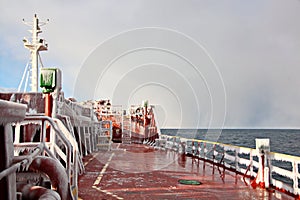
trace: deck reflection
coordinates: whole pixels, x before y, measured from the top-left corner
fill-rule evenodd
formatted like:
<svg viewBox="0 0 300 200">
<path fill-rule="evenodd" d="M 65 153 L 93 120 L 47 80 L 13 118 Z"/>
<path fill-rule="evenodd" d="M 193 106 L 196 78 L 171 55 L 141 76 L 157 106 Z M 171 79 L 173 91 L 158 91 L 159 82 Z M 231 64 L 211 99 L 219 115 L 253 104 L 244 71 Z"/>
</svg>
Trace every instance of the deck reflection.
<svg viewBox="0 0 300 200">
<path fill-rule="evenodd" d="M 205 162 L 178 154 L 171 151 L 155 150 L 151 147 L 143 145 L 133 144 L 114 144 L 112 151 L 95 153 L 85 158 L 86 166 L 86 173 L 79 178 L 79 197 L 82 199 L 143 199 L 294 199 L 294 198 L 278 192 L 252 188 L 245 182 L 241 176 Z M 201 182 L 201 185 L 183 185 L 178 183 L 179 179 L 197 180 Z"/>
</svg>

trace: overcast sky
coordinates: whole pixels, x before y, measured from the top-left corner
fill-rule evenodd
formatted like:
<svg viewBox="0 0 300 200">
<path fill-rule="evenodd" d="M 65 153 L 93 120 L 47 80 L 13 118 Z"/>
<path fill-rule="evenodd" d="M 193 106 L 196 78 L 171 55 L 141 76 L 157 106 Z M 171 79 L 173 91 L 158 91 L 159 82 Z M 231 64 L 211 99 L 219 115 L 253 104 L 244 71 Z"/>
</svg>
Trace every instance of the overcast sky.
<svg viewBox="0 0 300 200">
<path fill-rule="evenodd" d="M 30 38 L 27 26 L 22 23 L 23 18 L 30 22 L 36 12 L 41 20 L 50 19 L 49 23 L 44 27 L 41 36 L 49 42 L 49 51 L 40 53 L 45 67 L 59 67 L 63 72 L 63 88 L 66 97 L 74 97 L 79 100 L 109 98 L 116 104 L 125 105 L 139 103 L 145 99 L 156 105 L 162 127 L 244 127 L 259 128 L 263 127 L 282 128 L 300 128 L 300 0 L 216 0 L 178 1 L 174 0 L 164 1 L 158 0 L 138 1 L 79 1 L 61 1 L 57 0 L 33 1 L 0 0 L 0 88 L 17 88 L 30 55 L 23 45 L 22 40 L 24 36 Z"/>
</svg>

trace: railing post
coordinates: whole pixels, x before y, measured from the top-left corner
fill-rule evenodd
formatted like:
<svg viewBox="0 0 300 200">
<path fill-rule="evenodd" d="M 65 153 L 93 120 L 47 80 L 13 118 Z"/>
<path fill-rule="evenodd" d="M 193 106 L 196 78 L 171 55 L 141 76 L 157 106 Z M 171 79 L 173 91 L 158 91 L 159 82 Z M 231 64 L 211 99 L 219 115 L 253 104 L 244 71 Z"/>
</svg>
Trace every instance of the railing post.
<svg viewBox="0 0 300 200">
<path fill-rule="evenodd" d="M 0 131 L 1 137 L 0 135 L 1 143 L 0 141 L 1 147 L 0 146 L 1 153 L 0 157 L 1 159 L 0 172 L 1 172 L 10 167 L 13 163 L 14 152 L 13 143 L 13 139 L 12 128 L 10 123 L 3 125 L 0 122 Z M 16 194 L 16 182 L 15 184 L 16 177 L 16 173 L 12 173 L 7 175 L 4 179 L 0 180 L 0 189 L 2 198 L 7 199 L 15 199 L 14 194 Z"/>
<path fill-rule="evenodd" d="M 205 161 L 207 159 L 206 156 L 207 149 L 206 148 L 206 142 L 203 142 L 203 147 L 204 157 Z"/>
<path fill-rule="evenodd" d="M 249 158 L 250 160 L 250 175 L 252 178 L 253 172 L 253 151 L 251 148 L 250 153 L 249 157 L 250 156 Z"/>
<path fill-rule="evenodd" d="M 191 146 L 192 144 L 191 150 L 192 148 L 192 152 L 191 152 L 193 156 L 195 155 L 194 152 L 195 152 L 195 148 L 194 141 L 192 141 Z"/>
<path fill-rule="evenodd" d="M 1 172 L 10 167 L 13 163 L 14 153 L 13 139 L 12 124 L 10 123 L 21 121 L 24 119 L 27 106 L 19 104 L 0 100 L 0 111 L 1 109 L 0 116 L 0 157 L 1 161 L 0 166 L 0 172 Z M 1 199 L 15 199 L 16 189 L 16 175 L 17 174 L 13 173 L 9 175 L 4 179 L 0 180 Z"/>
<path fill-rule="evenodd" d="M 201 143 L 202 142 L 198 141 L 198 157 L 201 158 Z"/>
<path fill-rule="evenodd" d="M 292 162 L 293 167 L 293 169 L 292 167 L 294 177 L 293 178 L 293 184 L 294 194 L 295 194 L 299 195 L 298 180 L 298 163 L 295 161 Z"/>
<path fill-rule="evenodd" d="M 257 176 L 255 182 L 262 188 L 268 188 L 269 186 L 269 181 L 270 173 L 268 165 L 267 167 L 268 154 L 270 151 L 270 143 L 269 139 L 256 139 L 256 148 L 259 158 L 259 168 Z"/>
<path fill-rule="evenodd" d="M 239 161 L 238 152 L 236 148 L 235 149 L 235 168 L 238 173 L 240 171 L 239 166 Z"/>
<path fill-rule="evenodd" d="M 173 137 L 173 139 L 172 150 L 175 150 L 176 141 L 176 137 Z"/>
<path fill-rule="evenodd" d="M 216 154 L 217 156 L 216 148 L 216 144 L 213 144 L 213 163 L 217 163 Z"/>
<path fill-rule="evenodd" d="M 20 127 L 21 129 L 20 124 L 18 121 L 15 126 L 15 137 L 13 142 L 16 143 L 20 143 L 20 129 L 21 131 Z"/>
<path fill-rule="evenodd" d="M 183 140 L 181 141 L 180 139 L 180 143 L 181 149 L 180 147 L 181 151 L 182 152 L 179 151 L 180 154 L 184 154 L 185 156 L 186 152 L 186 144 L 187 142 Z"/>
<path fill-rule="evenodd" d="M 46 142 L 50 142 L 50 151 L 54 152 L 55 150 L 54 146 L 55 144 L 56 139 L 56 135 L 53 129 L 53 126 L 52 128 L 49 124 L 48 125 L 46 120 L 45 120 L 44 120 L 41 122 L 45 125 L 42 125 L 45 127 L 44 131 L 45 129 L 45 133 L 42 134 L 46 136 L 45 137 Z"/>
</svg>

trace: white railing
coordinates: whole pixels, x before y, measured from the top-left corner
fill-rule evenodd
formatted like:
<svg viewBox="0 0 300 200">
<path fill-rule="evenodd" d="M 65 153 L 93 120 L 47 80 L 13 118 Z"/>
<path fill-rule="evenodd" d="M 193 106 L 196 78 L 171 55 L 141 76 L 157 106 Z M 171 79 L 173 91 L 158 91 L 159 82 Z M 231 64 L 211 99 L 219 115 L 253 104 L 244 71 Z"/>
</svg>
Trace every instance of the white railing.
<svg viewBox="0 0 300 200">
<path fill-rule="evenodd" d="M 59 114 L 63 114 L 68 115 L 68 114 L 64 112 L 66 112 L 68 108 L 67 109 L 67 105 L 69 108 L 73 113 L 70 115 L 83 116 L 92 119 L 93 117 L 93 109 L 91 107 L 79 104 L 80 103 L 70 101 L 70 100 L 65 99 L 65 100 L 61 102 L 59 101 L 58 103 L 59 111 L 60 109 Z"/>
<path fill-rule="evenodd" d="M 95 124 L 95 129 L 94 131 L 96 135 L 96 144 L 97 150 L 107 150 L 107 151 L 111 150 L 112 138 L 112 122 L 110 121 L 101 121 L 96 123 Z"/>
<path fill-rule="evenodd" d="M 283 190 L 295 195 L 300 195 L 299 184 L 300 176 L 299 172 L 300 166 L 300 157 L 271 152 L 262 153 L 258 147 L 254 149 L 215 142 L 206 141 L 204 140 L 188 139 L 175 136 L 161 135 L 161 137 L 156 140 L 156 148 L 167 149 L 177 151 L 180 153 L 184 153 L 213 163 L 244 175 L 244 177 L 251 177 L 256 179 L 257 183 L 260 182 L 266 183 L 266 187 L 272 186 L 278 189 Z M 265 177 L 263 178 L 259 177 L 261 171 L 265 171 Z M 264 159 L 260 159 L 263 155 Z"/>
<path fill-rule="evenodd" d="M 33 150 L 27 155 L 18 157 L 18 161 L 11 166 L 0 172 L 0 180 L 5 177 L 13 173 L 14 173 L 22 168 L 28 169 L 29 165 L 31 164 L 33 159 L 40 155 L 43 150 L 44 150 L 45 146 L 41 143 L 40 144 L 35 146 Z M 15 161 L 15 158 L 14 159 Z"/>
<path fill-rule="evenodd" d="M 15 124 L 15 138 L 14 142 L 15 156 L 17 156 L 21 152 L 26 151 L 37 148 L 41 143 L 45 147 L 42 153 L 43 156 L 47 156 L 63 161 L 63 166 L 65 167 L 70 186 L 71 186 L 72 193 L 77 200 L 78 175 L 83 173 L 84 169 L 82 161 L 80 158 L 79 152 L 76 140 L 64 125 L 59 119 L 55 119 L 45 116 L 27 116 L 24 121 Z M 30 124 L 35 124 L 40 130 L 39 142 L 26 142 L 22 141 L 20 127 L 22 126 L 24 127 Z M 47 139 L 50 141 L 47 141 L 46 137 L 50 137 Z"/>
<path fill-rule="evenodd" d="M 280 188 L 290 192 L 294 194 L 299 195 L 300 194 L 299 185 L 300 176 L 299 172 L 300 164 L 300 159 L 299 157 L 282 154 L 278 153 L 270 152 L 268 156 L 270 164 L 269 163 L 270 169 L 270 173 L 273 178 L 271 180 L 271 184 L 278 188 Z M 284 180 L 284 181 L 278 179 L 278 175 L 285 178 L 280 178 Z"/>
</svg>

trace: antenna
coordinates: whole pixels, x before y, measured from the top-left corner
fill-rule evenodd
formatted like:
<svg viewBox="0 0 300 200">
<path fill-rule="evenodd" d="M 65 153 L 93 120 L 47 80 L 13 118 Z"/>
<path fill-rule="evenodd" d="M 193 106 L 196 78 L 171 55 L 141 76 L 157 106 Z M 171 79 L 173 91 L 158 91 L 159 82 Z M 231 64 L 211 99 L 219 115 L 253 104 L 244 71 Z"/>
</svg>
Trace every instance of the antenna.
<svg viewBox="0 0 300 200">
<path fill-rule="evenodd" d="M 32 22 L 26 22 L 23 18 L 23 23 L 31 27 L 31 30 L 28 31 L 33 34 L 32 35 L 31 41 L 28 41 L 28 39 L 24 37 L 23 41 L 24 43 L 24 47 L 30 50 L 31 55 L 30 59 L 31 67 L 31 92 L 38 92 L 38 78 L 39 68 L 38 64 L 39 64 L 38 60 L 39 56 L 39 51 L 47 51 L 48 49 L 48 45 L 45 40 L 39 37 L 39 34 L 43 32 L 40 28 L 40 27 L 45 25 L 49 22 L 48 18 L 46 22 L 42 22 L 38 20 L 37 14 L 35 14 Z"/>
</svg>

